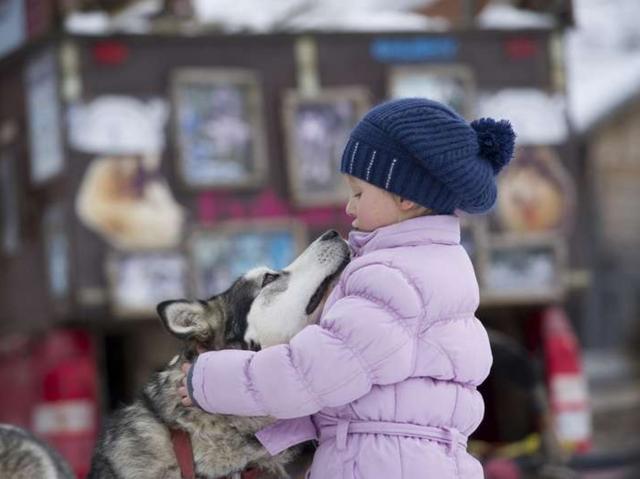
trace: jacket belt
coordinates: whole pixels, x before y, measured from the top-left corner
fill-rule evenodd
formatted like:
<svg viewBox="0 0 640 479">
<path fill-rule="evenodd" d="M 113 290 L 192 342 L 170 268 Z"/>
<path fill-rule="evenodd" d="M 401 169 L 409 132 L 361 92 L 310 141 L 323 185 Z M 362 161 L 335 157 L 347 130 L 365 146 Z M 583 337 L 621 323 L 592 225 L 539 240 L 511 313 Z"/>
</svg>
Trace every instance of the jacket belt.
<svg viewBox="0 0 640 479">
<path fill-rule="evenodd" d="M 337 423 L 324 425 L 319 428 L 319 441 L 323 442 L 328 439 L 336 438 L 336 448 L 343 451 L 346 447 L 347 436 L 351 434 L 378 434 L 396 436 L 413 437 L 430 440 L 446 445 L 448 453 L 452 455 L 457 447 L 467 449 L 467 437 L 454 428 L 446 427 L 425 426 L 405 423 L 378 421 L 351 421 L 347 419 L 337 419 Z M 323 418 L 329 419 L 328 415 Z"/>
</svg>

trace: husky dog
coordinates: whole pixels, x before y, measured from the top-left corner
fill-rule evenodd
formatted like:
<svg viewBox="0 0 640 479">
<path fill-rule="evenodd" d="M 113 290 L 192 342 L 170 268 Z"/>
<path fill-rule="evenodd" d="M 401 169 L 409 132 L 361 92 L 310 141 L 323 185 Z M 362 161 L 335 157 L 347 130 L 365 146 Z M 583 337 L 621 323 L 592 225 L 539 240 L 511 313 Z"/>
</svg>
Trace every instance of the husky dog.
<svg viewBox="0 0 640 479">
<path fill-rule="evenodd" d="M 75 477 L 69 466 L 59 454 L 43 442 L 37 439 L 27 431 L 8 424 L 0 424 L 0 478 L 23 479 L 71 479 Z"/>
<path fill-rule="evenodd" d="M 262 267 L 251 270 L 237 280 L 228 290 L 205 301 L 165 301 L 158 306 L 159 316 L 169 332 L 184 342 L 183 350 L 160 372 L 155 374 L 143 389 L 142 397 L 133 404 L 116 412 L 106 427 L 94 453 L 89 479 L 179 479 L 181 475 L 170 437 L 170 429 L 188 431 L 191 440 L 195 471 L 198 479 L 213 479 L 237 473 L 247 468 L 257 468 L 284 478 L 288 476 L 284 467 L 296 454 L 291 449 L 272 458 L 253 435 L 275 419 L 267 417 L 243 417 L 209 414 L 195 407 L 185 407 L 181 403 L 177 388 L 184 376 L 180 368 L 185 361 L 193 361 L 199 350 L 213 350 L 233 348 L 258 350 L 262 347 L 287 342 L 306 325 L 316 322 L 332 283 L 349 261 L 349 248 L 335 231 L 329 231 L 312 243 L 303 254 L 283 270 L 277 271 Z"/>
</svg>

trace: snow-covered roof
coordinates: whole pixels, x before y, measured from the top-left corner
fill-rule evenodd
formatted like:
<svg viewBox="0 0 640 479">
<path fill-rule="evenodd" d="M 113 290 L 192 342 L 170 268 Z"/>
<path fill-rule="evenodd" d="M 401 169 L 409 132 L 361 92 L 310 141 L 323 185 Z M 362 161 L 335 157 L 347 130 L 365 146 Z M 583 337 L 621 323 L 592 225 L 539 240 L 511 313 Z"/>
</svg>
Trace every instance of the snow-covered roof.
<svg viewBox="0 0 640 479">
<path fill-rule="evenodd" d="M 636 0 L 573 0 L 576 23 L 576 28 L 568 32 L 566 47 L 566 57 L 569 116 L 573 126 L 580 133 L 588 130 L 609 113 L 640 92 L 640 1 Z"/>
<path fill-rule="evenodd" d="M 263 0 L 235 0 L 228 2 L 205 0 L 193 0 L 195 23 L 201 26 L 213 26 L 226 33 L 246 32 L 251 33 L 263 33 L 279 31 L 441 31 L 449 26 L 447 20 L 426 17 L 411 10 L 418 6 L 422 6 L 436 0 L 395 0 L 391 2 L 381 0 L 270 0 L 267 7 Z M 65 26 L 68 33 L 104 35 L 116 32 L 137 33 L 147 33 L 150 29 L 150 17 L 162 9 L 160 0 L 144 0 L 134 4 L 117 15 L 111 16 L 103 12 L 76 12 L 66 18 Z"/>
<path fill-rule="evenodd" d="M 551 105 L 548 98 L 543 99 L 538 111 L 547 109 L 554 119 L 560 110 L 566 106 L 569 120 L 577 133 L 586 132 L 602 118 L 640 91 L 640 0 L 573 0 L 576 27 L 567 31 L 566 54 L 567 82 L 567 101 L 562 100 L 561 108 Z M 446 20 L 426 17 L 413 11 L 417 8 L 436 0 L 285 0 L 270 0 L 267 8 L 263 0 L 235 0 L 231 2 L 218 2 L 207 0 L 192 0 L 197 24 L 215 26 L 224 32 L 318 31 L 443 31 L 448 27 Z M 114 32 L 145 33 L 151 30 L 149 19 L 162 8 L 162 0 L 141 0 L 117 16 L 109 16 L 103 13 L 81 13 L 70 15 L 65 23 L 69 32 L 84 34 L 109 34 Z M 477 27 L 495 29 L 550 28 L 554 27 L 554 19 L 549 15 L 518 10 L 502 1 L 495 0 L 486 7 L 477 18 Z M 529 96 L 506 94 L 492 100 L 501 104 L 506 101 L 529 102 Z"/>
<path fill-rule="evenodd" d="M 556 22 L 552 15 L 539 13 L 518 9 L 511 5 L 499 3 L 490 3 L 484 8 L 476 18 L 476 25 L 481 28 L 492 29 L 502 29 L 513 30 L 529 28 L 551 28 L 555 26 Z"/>
<path fill-rule="evenodd" d="M 576 26 L 567 32 L 566 40 L 567 100 L 568 117 L 575 132 L 584 133 L 627 100 L 640 92 L 640 0 L 572 0 Z M 521 28 L 552 26 L 554 21 L 548 16 L 523 11 L 504 4 L 494 3 L 487 6 L 479 16 L 476 22 L 480 28 L 505 29 L 513 30 Z"/>
<path fill-rule="evenodd" d="M 279 30 L 295 31 L 304 30 L 338 31 L 343 30 L 353 31 L 418 30 L 444 29 L 448 24 L 443 20 L 431 19 L 410 10 L 429 3 L 435 0 L 395 0 L 391 3 L 387 0 L 270 0 L 268 9 L 264 7 L 264 2 L 257 0 L 235 0 L 231 3 L 227 2 L 213 2 L 209 0 L 194 0 L 194 9 L 199 22 L 209 24 L 222 24 L 227 31 L 246 30 L 260 32 Z"/>
<path fill-rule="evenodd" d="M 82 12 L 73 12 L 67 15 L 65 19 L 65 30 L 69 33 L 84 35 L 107 35 L 115 33 L 145 34 L 151 32 L 151 18 L 162 11 L 162 4 L 161 0 L 142 0 L 133 3 L 117 14 L 113 15 L 101 10 Z"/>
<path fill-rule="evenodd" d="M 476 111 L 476 117 L 491 117 L 499 119 L 505 118 L 511 122 L 517 135 L 516 141 L 520 144 L 559 144 L 566 141 L 568 133 L 564 96 L 560 94 L 551 94 L 535 89 L 519 88 L 501 90 L 495 93 L 482 94 L 478 100 Z"/>
</svg>

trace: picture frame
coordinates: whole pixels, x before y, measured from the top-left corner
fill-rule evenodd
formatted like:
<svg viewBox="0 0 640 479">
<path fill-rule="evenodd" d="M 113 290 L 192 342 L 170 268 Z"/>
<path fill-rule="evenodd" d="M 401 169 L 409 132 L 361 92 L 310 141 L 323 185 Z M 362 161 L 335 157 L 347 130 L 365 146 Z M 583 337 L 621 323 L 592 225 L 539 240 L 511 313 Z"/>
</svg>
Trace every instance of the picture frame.
<svg viewBox="0 0 640 479">
<path fill-rule="evenodd" d="M 508 304 L 539 304 L 561 300 L 565 293 L 564 279 L 567 273 L 567 256 L 565 242 L 558 235 L 531 235 L 526 237 L 510 235 L 494 236 L 486 252 L 485 262 L 482 266 L 481 287 L 481 301 L 483 305 Z"/>
<path fill-rule="evenodd" d="M 60 175 L 64 171 L 65 163 L 62 135 L 61 105 L 59 91 L 57 58 L 55 49 L 47 49 L 28 60 L 24 73 L 24 77 L 29 145 L 30 180 L 33 185 L 39 186 Z"/>
<path fill-rule="evenodd" d="M 186 187 L 192 189 L 243 189 L 256 188 L 264 183 L 267 169 L 266 133 L 264 127 L 263 98 L 260 79 L 255 71 L 240 69 L 214 68 L 184 68 L 175 70 L 171 77 L 171 94 L 173 106 L 173 124 L 178 176 Z"/>
<path fill-rule="evenodd" d="M 167 140 L 167 128 L 170 107 L 168 99 L 152 95 L 102 94 L 75 100 L 67 105 L 66 125 L 69 148 L 76 152 L 98 156 L 120 157 L 145 156 L 149 167 L 160 165 Z"/>
<path fill-rule="evenodd" d="M 198 298 L 208 298 L 225 290 L 239 277 L 251 269 L 260 266 L 266 266 L 275 269 L 282 269 L 295 259 L 306 246 L 307 240 L 307 230 L 303 223 L 292 219 L 276 220 L 230 221 L 211 227 L 199 227 L 193 230 L 188 241 L 188 246 L 192 275 L 192 287 Z"/>
<path fill-rule="evenodd" d="M 544 145 L 520 145 L 516 149 L 513 161 L 497 179 L 499 192 L 496 207 L 489 216 L 490 231 L 495 234 L 518 234 L 522 235 L 551 233 L 564 234 L 570 231 L 575 221 L 575 208 L 577 197 L 575 181 L 562 162 L 558 153 L 554 148 Z"/>
<path fill-rule="evenodd" d="M 74 204 L 75 212 L 80 223 L 112 248 L 125 251 L 156 250 L 168 250 L 179 247 L 182 238 L 186 215 L 184 207 L 177 202 L 167 180 L 162 173 L 158 165 L 154 165 L 145 156 L 105 156 L 92 159 L 88 162 L 76 193 Z"/>
<path fill-rule="evenodd" d="M 406 65 L 390 67 L 387 89 L 389 98 L 420 97 L 440 102 L 451 107 L 464 118 L 471 118 L 473 114 L 475 98 L 475 81 L 473 71 L 467 66 L 459 64 L 449 64 L 443 65 L 432 64 L 428 65 Z"/>
<path fill-rule="evenodd" d="M 283 102 L 283 117 L 286 145 L 287 168 L 290 191 L 294 204 L 302 207 L 343 205 L 348 195 L 348 188 L 340 172 L 342 153 L 352 129 L 369 108 L 370 104 L 368 90 L 363 87 L 343 87 L 323 90 L 313 95 L 304 95 L 292 89 L 286 93 Z"/>
<path fill-rule="evenodd" d="M 16 254 L 20 247 L 21 222 L 20 217 L 20 206 L 19 202 L 18 181 L 16 169 L 17 165 L 15 150 L 3 147 L 0 151 L 0 254 L 6 256 L 12 256 Z"/>
<path fill-rule="evenodd" d="M 57 304 L 64 304 L 69 298 L 71 290 L 71 248 L 68 230 L 65 206 L 61 203 L 54 203 L 44 210 L 42 221 L 43 243 L 47 282 L 47 288 L 51 299 Z"/>
<path fill-rule="evenodd" d="M 158 250 L 154 251 L 120 252 L 110 252 L 106 262 L 109 296 L 112 310 L 115 316 L 126 319 L 148 318 L 156 316 L 156 308 L 159 303 L 166 300 L 186 298 L 189 296 L 188 278 L 188 261 L 183 252 L 178 250 Z"/>
</svg>

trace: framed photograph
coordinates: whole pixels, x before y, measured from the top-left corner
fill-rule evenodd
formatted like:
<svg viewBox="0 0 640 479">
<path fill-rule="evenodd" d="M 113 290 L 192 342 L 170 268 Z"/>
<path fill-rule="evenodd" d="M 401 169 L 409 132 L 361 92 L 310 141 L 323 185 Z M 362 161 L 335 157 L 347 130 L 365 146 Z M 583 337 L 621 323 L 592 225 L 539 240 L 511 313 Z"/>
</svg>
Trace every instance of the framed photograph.
<svg viewBox="0 0 640 479">
<path fill-rule="evenodd" d="M 46 265 L 47 277 L 47 283 L 50 296 L 55 302 L 62 302 L 68 299 L 70 291 L 70 264 L 71 260 L 70 253 L 70 244 L 64 206 L 60 203 L 50 205 L 44 213 L 42 226 L 44 249 L 44 256 Z"/>
<path fill-rule="evenodd" d="M 248 70 L 220 69 L 178 69 L 172 76 L 172 98 L 174 110 L 175 141 L 177 149 L 177 168 L 179 176 L 189 188 L 250 188 L 259 186 L 264 182 L 266 167 L 266 138 L 264 128 L 264 116 L 261 86 L 257 74 Z"/>
<path fill-rule="evenodd" d="M 363 88 L 341 88 L 325 90 L 313 96 L 304 96 L 294 91 L 288 92 L 284 99 L 283 110 L 287 152 L 288 177 L 294 203 L 300 206 L 323 206 L 343 204 L 348 195 L 348 190 L 340 172 L 341 157 L 350 132 L 369 107 L 368 92 Z"/>
<path fill-rule="evenodd" d="M 29 137 L 30 165 L 30 178 L 33 185 L 41 185 L 61 173 L 64 168 L 64 155 L 62 137 L 60 100 L 58 88 L 58 73 L 55 50 L 48 49 L 31 59 L 26 66 L 24 77 L 26 96 L 26 106 Z"/>
<path fill-rule="evenodd" d="M 155 165 L 150 166 L 147 158 L 140 156 L 125 156 L 111 157 L 105 156 L 91 160 L 86 168 L 75 198 L 75 210 L 79 220 L 86 228 L 97 234 L 114 249 L 126 251 L 153 250 L 168 250 L 178 247 L 182 236 L 186 213 L 183 207 L 176 201 L 168 183 Z"/>
<path fill-rule="evenodd" d="M 177 251 L 161 251 L 147 252 L 114 253 L 107 259 L 107 275 L 109 286 L 111 305 L 116 316 L 124 318 L 143 318 L 156 316 L 156 305 L 165 300 L 185 298 L 188 296 L 188 263 L 184 255 Z"/>
<path fill-rule="evenodd" d="M 104 94 L 79 101 L 75 101 L 67 105 L 67 127 L 69 147 L 77 151 L 97 156 L 122 156 L 127 157 L 144 155 L 147 159 L 147 166 L 152 167 L 159 166 L 167 139 L 166 128 L 169 115 L 169 103 L 166 99 L 154 96 L 136 96 L 120 94 Z"/>
<path fill-rule="evenodd" d="M 20 243 L 20 212 L 18 200 L 16 165 L 16 157 L 12 149 L 7 148 L 0 151 L 0 254 L 8 256 L 11 256 L 17 253 Z"/>
<path fill-rule="evenodd" d="M 475 99 L 475 80 L 471 69 L 462 65 L 430 65 L 426 66 L 397 66 L 391 68 L 388 80 L 388 94 L 390 98 L 413 97 L 423 97 L 443 103 L 451 107 L 463 117 L 470 118 L 473 114 L 473 107 Z"/>
<path fill-rule="evenodd" d="M 189 241 L 189 251 L 194 289 L 198 298 L 207 298 L 224 291 L 239 277 L 251 269 L 260 266 L 266 266 L 276 269 L 282 269 L 295 259 L 306 245 L 307 240 L 305 227 L 302 223 L 291 220 L 273 221 L 239 222 L 224 223 L 211 228 L 202 228 L 194 231 Z"/>
<path fill-rule="evenodd" d="M 481 289 L 482 303 L 514 303 L 531 304 L 559 300 L 564 294 L 564 278 L 566 274 L 566 255 L 564 242 L 557 236 L 544 235 L 540 236 L 519 237 L 507 236 L 493 238 L 486 255 L 486 263 L 482 268 Z"/>
<path fill-rule="evenodd" d="M 564 166 L 555 150 L 545 146 L 519 146 L 516 151 L 515 157 L 511 163 L 498 178 L 499 193 L 496 207 L 490 216 L 491 232 L 522 234 L 553 232 L 567 232 L 573 227 L 576 198 L 576 187 L 572 176 Z"/>
</svg>

